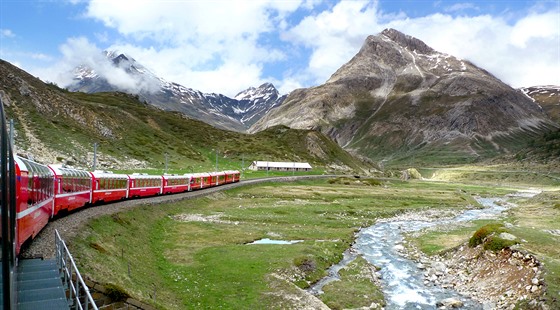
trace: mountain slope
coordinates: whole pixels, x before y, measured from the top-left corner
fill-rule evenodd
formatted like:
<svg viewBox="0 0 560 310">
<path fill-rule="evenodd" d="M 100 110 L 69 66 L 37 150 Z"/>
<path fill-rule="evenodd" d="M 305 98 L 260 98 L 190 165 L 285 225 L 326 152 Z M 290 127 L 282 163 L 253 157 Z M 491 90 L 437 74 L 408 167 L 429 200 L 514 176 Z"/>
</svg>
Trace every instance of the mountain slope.
<svg viewBox="0 0 560 310">
<path fill-rule="evenodd" d="M 365 166 L 319 132 L 308 130 L 294 130 L 280 127 L 272 128 L 256 135 L 251 135 L 218 129 L 203 122 L 187 118 L 182 113 L 163 111 L 138 101 L 138 97 L 119 92 L 90 94 L 66 91 L 52 84 L 46 84 L 18 68 L 0 59 L 0 95 L 8 116 L 14 119 L 16 152 L 45 163 L 64 163 L 89 169 L 93 160 L 93 144 L 97 143 L 98 167 L 102 169 L 118 169 L 163 168 L 167 159 L 170 168 L 184 172 L 213 170 L 217 152 L 221 169 L 240 169 L 243 159 L 247 165 L 253 160 L 306 161 L 315 166 L 344 167 L 358 172 Z"/>
<path fill-rule="evenodd" d="M 335 72 L 325 84 L 313 88 L 296 90 L 290 94 L 279 108 L 274 109 L 251 128 L 250 133 L 280 124 L 293 128 L 317 129 L 326 134 L 346 149 L 379 161 L 406 162 L 421 159 L 426 162 L 441 163 L 469 162 L 509 152 L 556 125 L 543 112 L 540 107 L 522 93 L 503 83 L 486 71 L 465 60 L 435 51 L 420 40 L 388 28 L 378 35 L 368 37 L 357 55 Z"/>
<path fill-rule="evenodd" d="M 178 111 L 190 117 L 207 123 L 219 128 L 243 132 L 270 109 L 280 104 L 285 97 L 280 97 L 275 87 L 269 83 L 264 84 L 257 88 L 249 88 L 232 98 L 219 94 L 212 93 L 208 94 L 162 79 L 130 57 L 113 52 L 106 52 L 104 57 L 94 64 L 83 65 L 75 69 L 75 82 L 67 87 L 71 91 L 78 91 L 88 93 L 119 91 L 131 94 L 138 95 L 141 100 L 166 111 Z"/>
<path fill-rule="evenodd" d="M 541 86 L 536 86 L 521 88 L 520 90 L 525 94 L 532 100 L 541 106 L 548 116 L 550 118 L 560 124 L 560 86 L 548 85 Z"/>
</svg>

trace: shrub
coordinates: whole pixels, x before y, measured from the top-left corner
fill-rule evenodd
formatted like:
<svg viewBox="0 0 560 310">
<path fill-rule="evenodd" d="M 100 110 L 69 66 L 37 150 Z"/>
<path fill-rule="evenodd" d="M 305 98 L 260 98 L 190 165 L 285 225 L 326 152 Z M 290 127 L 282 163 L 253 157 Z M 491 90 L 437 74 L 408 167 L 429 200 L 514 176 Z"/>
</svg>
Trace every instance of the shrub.
<svg viewBox="0 0 560 310">
<path fill-rule="evenodd" d="M 422 177 L 419 171 L 415 168 L 408 168 L 407 171 L 411 179 L 422 179 Z"/>
<path fill-rule="evenodd" d="M 88 245 L 92 248 L 99 252 L 105 254 L 109 252 L 104 248 L 104 247 L 97 243 L 93 242 L 92 242 Z"/>
<path fill-rule="evenodd" d="M 505 248 L 508 248 L 518 243 L 516 241 L 508 240 L 500 238 L 494 235 L 490 236 L 490 238 L 489 236 L 483 246 L 484 249 L 496 252 L 501 250 Z"/>
<path fill-rule="evenodd" d="M 371 186 L 379 186 L 383 184 L 380 180 L 372 178 L 359 178 L 359 180 L 353 180 L 347 177 L 336 177 L 338 178 L 333 178 L 326 181 L 330 184 L 334 184 L 349 185 L 355 184 Z"/>
<path fill-rule="evenodd" d="M 117 285 L 109 283 L 105 285 L 106 295 L 114 301 L 117 301 L 124 300 L 130 297 L 130 296 L 124 289 Z"/>
<path fill-rule="evenodd" d="M 380 180 L 376 179 L 369 178 L 367 179 L 362 180 L 363 183 L 372 186 L 378 186 L 382 185 L 382 182 Z"/>
<path fill-rule="evenodd" d="M 505 231 L 505 230 L 502 224 L 496 223 L 491 223 L 493 224 L 488 224 L 484 226 L 477 230 L 469 240 L 469 246 L 471 247 L 475 247 L 485 242 L 485 239 L 489 236 L 495 233 L 500 233 Z"/>
<path fill-rule="evenodd" d="M 294 258 L 294 265 L 300 269 L 303 272 L 307 274 L 313 273 L 316 269 L 317 265 L 314 259 L 310 257 L 306 256 L 302 256 Z"/>
<path fill-rule="evenodd" d="M 126 226 L 130 224 L 131 223 L 127 220 L 121 217 L 122 216 L 118 214 L 120 213 L 116 213 L 112 215 L 111 214 L 111 219 L 112 217 L 113 221 L 123 226 Z"/>
</svg>

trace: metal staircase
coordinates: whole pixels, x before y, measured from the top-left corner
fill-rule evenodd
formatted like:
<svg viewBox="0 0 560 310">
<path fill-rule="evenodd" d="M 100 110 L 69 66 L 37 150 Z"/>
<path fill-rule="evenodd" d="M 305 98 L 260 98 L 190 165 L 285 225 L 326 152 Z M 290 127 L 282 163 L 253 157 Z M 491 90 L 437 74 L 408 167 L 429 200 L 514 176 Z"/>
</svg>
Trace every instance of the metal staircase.
<svg viewBox="0 0 560 310">
<path fill-rule="evenodd" d="M 20 260 L 17 269 L 17 309 L 43 309 L 47 310 L 69 309 L 68 302 L 66 296 L 65 289 L 63 286 L 58 267 L 55 260 L 28 259 L 26 260 Z"/>
</svg>

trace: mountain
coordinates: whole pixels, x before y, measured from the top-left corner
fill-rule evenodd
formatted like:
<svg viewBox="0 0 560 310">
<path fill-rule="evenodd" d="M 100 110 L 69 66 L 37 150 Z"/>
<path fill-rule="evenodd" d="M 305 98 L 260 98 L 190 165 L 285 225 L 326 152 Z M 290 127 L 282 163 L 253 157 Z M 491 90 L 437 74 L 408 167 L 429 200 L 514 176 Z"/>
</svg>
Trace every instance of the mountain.
<svg viewBox="0 0 560 310">
<path fill-rule="evenodd" d="M 271 126 L 284 125 L 293 128 L 316 129 L 324 133 L 346 149 L 377 161 L 390 162 L 397 164 L 420 160 L 426 163 L 436 164 L 470 162 L 514 151 L 535 137 L 557 125 L 546 116 L 541 107 L 521 92 L 503 83 L 488 72 L 466 60 L 436 51 L 420 40 L 393 29 L 387 29 L 377 35 L 368 37 L 359 52 L 331 76 L 324 85 L 292 91 L 280 107 L 274 109 L 250 128 L 249 132 L 257 132 Z"/>
<path fill-rule="evenodd" d="M 82 65 L 76 68 L 74 74 L 75 82 L 67 87 L 71 91 L 78 91 L 87 93 L 108 92 L 120 91 L 138 96 L 140 100 L 166 111 L 176 111 L 219 128 L 243 132 L 273 107 L 278 106 L 285 97 L 280 96 L 275 87 L 270 83 L 266 83 L 256 88 L 250 88 L 240 93 L 234 99 L 220 94 L 205 93 L 162 79 L 136 61 L 131 57 L 114 52 L 105 52 L 104 57 L 100 61 L 95 63 L 95 69 L 87 65 Z"/>
<path fill-rule="evenodd" d="M 539 104 L 549 117 L 550 118 L 560 124 L 560 86 L 549 85 L 539 86 L 526 87 L 519 89 L 538 105 Z"/>
<path fill-rule="evenodd" d="M 270 83 L 266 83 L 256 88 L 252 87 L 237 94 L 234 99 L 238 102 L 229 106 L 233 113 L 241 116 L 240 121 L 249 127 L 265 115 L 272 109 L 280 105 L 288 95 L 281 96 L 274 86 Z M 231 112 L 227 111 L 227 115 L 231 115 Z"/>
<path fill-rule="evenodd" d="M 220 169 L 240 169 L 243 161 L 247 167 L 252 160 L 291 161 L 310 162 L 314 166 L 350 171 L 362 171 L 369 167 L 346 152 L 324 135 L 312 130 L 295 130 L 279 126 L 253 135 L 220 129 L 197 120 L 191 119 L 179 112 L 165 111 L 139 101 L 138 96 L 119 92 L 104 92 L 91 94 L 80 92 L 71 92 L 52 84 L 47 84 L 5 61 L 0 60 L 0 97 L 8 118 L 14 120 L 16 153 L 44 163 L 60 163 L 90 169 L 93 161 L 93 144 L 97 144 L 97 167 L 101 169 L 123 169 L 137 171 L 141 169 L 158 169 L 156 173 L 161 173 L 166 165 L 176 173 L 182 173 L 214 170 L 217 155 Z M 258 92 L 253 91 L 254 96 L 259 97 Z M 251 105 L 241 105 L 248 109 Z"/>
</svg>

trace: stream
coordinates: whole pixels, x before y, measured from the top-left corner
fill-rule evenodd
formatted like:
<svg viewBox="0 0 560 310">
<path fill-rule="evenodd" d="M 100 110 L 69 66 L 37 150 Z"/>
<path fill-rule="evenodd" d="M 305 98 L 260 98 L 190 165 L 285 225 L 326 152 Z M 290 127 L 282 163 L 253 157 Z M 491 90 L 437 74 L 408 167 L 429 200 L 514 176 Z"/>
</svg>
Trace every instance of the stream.
<svg viewBox="0 0 560 310">
<path fill-rule="evenodd" d="M 475 198 L 485 208 L 467 210 L 453 217 L 440 218 L 427 216 L 417 216 L 413 214 L 406 217 L 400 216 L 389 219 L 381 219 L 374 225 L 363 229 L 357 234 L 357 238 L 351 249 L 345 252 L 342 261 L 330 268 L 328 276 L 320 280 L 307 291 L 315 295 L 322 294 L 322 286 L 339 279 L 338 271 L 354 260 L 358 255 L 362 255 L 368 262 L 380 268 L 382 288 L 387 302 L 386 309 L 435 309 L 437 302 L 449 298 L 454 298 L 463 302 L 463 309 L 483 309 L 482 304 L 451 289 L 439 287 L 425 282 L 424 269 L 421 265 L 414 261 L 406 258 L 400 253 L 404 250 L 404 234 L 439 225 L 443 225 L 488 218 L 494 218 L 510 207 L 500 198 Z M 441 211 L 435 211 L 436 214 Z"/>
</svg>

